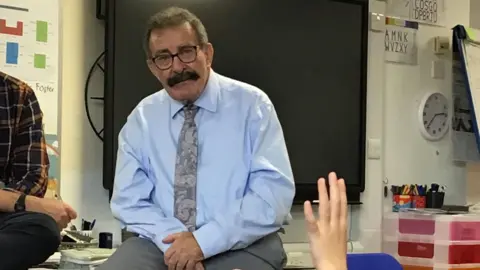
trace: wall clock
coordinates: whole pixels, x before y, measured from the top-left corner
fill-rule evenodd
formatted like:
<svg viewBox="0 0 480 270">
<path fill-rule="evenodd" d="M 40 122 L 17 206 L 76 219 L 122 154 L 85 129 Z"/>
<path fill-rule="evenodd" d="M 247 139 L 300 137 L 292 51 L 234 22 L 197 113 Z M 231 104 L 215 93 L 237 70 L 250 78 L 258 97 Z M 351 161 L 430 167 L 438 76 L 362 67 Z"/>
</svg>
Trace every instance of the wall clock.
<svg viewBox="0 0 480 270">
<path fill-rule="evenodd" d="M 430 92 L 425 95 L 420 104 L 418 111 L 418 118 L 419 122 L 420 130 L 422 134 L 427 140 L 436 141 L 442 139 L 448 132 L 450 124 L 450 119 L 449 102 L 445 95 L 439 92 Z"/>
<path fill-rule="evenodd" d="M 103 141 L 103 103 L 104 99 L 103 95 L 104 89 L 105 63 L 105 50 L 97 58 L 91 67 L 89 71 L 85 85 L 84 96 L 84 100 L 87 119 L 93 131 L 98 138 Z M 92 83 L 96 81 L 96 84 Z"/>
</svg>

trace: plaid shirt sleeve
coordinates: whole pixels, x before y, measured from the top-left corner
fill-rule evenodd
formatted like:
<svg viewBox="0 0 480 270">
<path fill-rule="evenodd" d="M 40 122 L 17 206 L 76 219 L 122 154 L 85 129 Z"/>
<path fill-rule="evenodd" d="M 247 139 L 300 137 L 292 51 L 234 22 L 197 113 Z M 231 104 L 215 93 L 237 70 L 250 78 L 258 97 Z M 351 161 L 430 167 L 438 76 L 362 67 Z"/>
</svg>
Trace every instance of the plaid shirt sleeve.
<svg viewBox="0 0 480 270">
<path fill-rule="evenodd" d="M 13 149 L 12 172 L 12 178 L 15 180 L 6 188 L 11 188 L 26 194 L 39 197 L 43 197 L 46 192 L 48 184 L 48 177 L 49 161 L 46 149 L 46 144 L 44 135 L 42 122 L 43 114 L 40 108 L 39 103 L 32 89 L 25 84 L 20 87 L 25 87 L 24 91 L 20 91 L 20 95 L 25 95 L 19 99 L 23 100 L 23 104 L 18 105 L 18 111 L 19 119 L 16 134 L 13 140 L 12 149 Z"/>
</svg>

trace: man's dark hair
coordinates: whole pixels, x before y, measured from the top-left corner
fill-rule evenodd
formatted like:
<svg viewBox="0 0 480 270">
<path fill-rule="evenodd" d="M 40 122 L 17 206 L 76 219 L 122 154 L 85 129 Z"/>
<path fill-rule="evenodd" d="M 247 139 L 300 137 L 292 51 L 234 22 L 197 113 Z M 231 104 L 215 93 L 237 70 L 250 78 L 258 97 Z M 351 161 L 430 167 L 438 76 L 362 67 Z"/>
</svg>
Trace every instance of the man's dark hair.
<svg viewBox="0 0 480 270">
<path fill-rule="evenodd" d="M 200 46 L 205 46 L 208 42 L 208 36 L 205 28 L 203 24 L 198 17 L 188 10 L 183 8 L 175 7 L 169 7 L 155 14 L 149 19 L 144 39 L 144 49 L 147 56 L 151 55 L 149 44 L 150 40 L 151 32 L 156 29 L 162 29 L 179 26 L 186 23 L 189 23 L 195 32 Z"/>
</svg>

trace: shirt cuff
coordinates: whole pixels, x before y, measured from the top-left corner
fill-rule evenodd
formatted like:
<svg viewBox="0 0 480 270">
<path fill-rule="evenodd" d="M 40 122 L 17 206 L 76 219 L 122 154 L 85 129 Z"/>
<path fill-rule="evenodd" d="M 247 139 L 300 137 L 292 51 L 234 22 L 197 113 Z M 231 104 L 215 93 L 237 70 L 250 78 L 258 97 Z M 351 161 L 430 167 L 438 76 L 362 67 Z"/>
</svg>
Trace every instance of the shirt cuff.
<svg viewBox="0 0 480 270">
<path fill-rule="evenodd" d="M 167 244 L 163 243 L 163 239 L 172 234 L 183 232 L 187 232 L 189 231 L 185 228 L 187 227 L 177 227 L 170 229 L 158 234 L 157 233 L 153 240 L 154 242 L 160 250 L 164 253 L 170 248 L 171 244 Z"/>
<path fill-rule="evenodd" d="M 195 238 L 204 255 L 204 259 L 207 259 L 211 257 L 229 250 L 231 247 L 231 237 L 225 232 L 217 221 L 213 220 L 203 226 L 197 230 L 193 232 Z"/>
<path fill-rule="evenodd" d="M 128 232 L 132 232 L 138 234 L 140 238 L 146 239 L 153 242 L 164 254 L 172 244 L 164 244 L 162 240 L 171 234 L 188 231 L 186 227 L 178 220 L 178 226 L 176 220 L 171 220 L 169 224 L 167 220 L 165 221 L 169 227 L 162 227 L 146 228 L 140 225 L 126 226 Z M 156 231 L 160 233 L 152 233 L 152 231 Z"/>
</svg>

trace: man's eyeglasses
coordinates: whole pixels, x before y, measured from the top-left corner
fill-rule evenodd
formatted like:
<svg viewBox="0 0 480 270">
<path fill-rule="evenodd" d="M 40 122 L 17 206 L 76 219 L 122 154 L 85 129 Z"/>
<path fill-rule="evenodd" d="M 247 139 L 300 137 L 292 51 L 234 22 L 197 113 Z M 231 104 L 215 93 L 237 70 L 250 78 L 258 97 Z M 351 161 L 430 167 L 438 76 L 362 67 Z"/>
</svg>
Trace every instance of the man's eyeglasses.
<svg viewBox="0 0 480 270">
<path fill-rule="evenodd" d="M 176 57 L 182 62 L 188 64 L 186 63 L 191 63 L 195 61 L 197 56 L 197 54 L 198 46 L 185 46 L 180 48 L 176 54 L 172 54 L 167 52 L 159 54 L 155 56 L 151 59 L 156 66 L 161 70 L 165 70 L 170 68 L 172 66 L 174 58 Z"/>
</svg>

